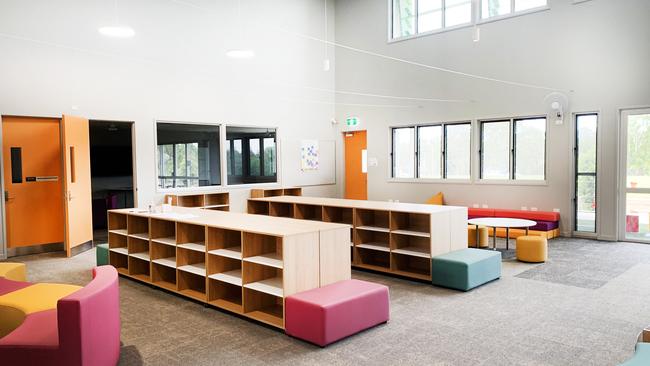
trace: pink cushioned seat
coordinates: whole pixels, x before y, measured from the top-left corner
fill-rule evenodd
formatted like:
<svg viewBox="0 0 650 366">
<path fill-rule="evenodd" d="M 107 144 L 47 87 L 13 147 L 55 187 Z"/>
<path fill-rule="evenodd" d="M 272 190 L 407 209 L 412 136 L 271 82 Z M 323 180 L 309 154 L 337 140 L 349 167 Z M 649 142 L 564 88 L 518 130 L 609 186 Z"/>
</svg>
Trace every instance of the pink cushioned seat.
<svg viewBox="0 0 650 366">
<path fill-rule="evenodd" d="M 292 295 L 285 299 L 285 329 L 287 334 L 321 346 L 324 346 L 389 320 L 389 292 L 386 286 L 358 280 L 345 280 L 319 288 Z"/>
<path fill-rule="evenodd" d="M 15 281 L 4 278 L 0 278 L 0 296 L 16 291 L 29 286 L 33 284 L 27 282 Z"/>
<path fill-rule="evenodd" d="M 101 266 L 93 269 L 93 280 L 83 288 L 59 300 L 56 310 L 46 311 L 30 314 L 20 326 L 8 335 L 0 340 L 0 364 L 13 365 L 100 366 L 116 365 L 119 359 L 120 347 L 120 322 L 118 276 L 114 266 Z"/>
</svg>

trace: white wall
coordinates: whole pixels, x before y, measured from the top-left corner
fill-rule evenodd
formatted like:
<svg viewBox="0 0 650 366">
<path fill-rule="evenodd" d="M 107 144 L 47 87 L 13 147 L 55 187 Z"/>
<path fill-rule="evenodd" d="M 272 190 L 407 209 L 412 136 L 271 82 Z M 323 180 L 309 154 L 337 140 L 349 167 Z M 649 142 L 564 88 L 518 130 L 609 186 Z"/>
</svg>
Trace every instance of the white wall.
<svg viewBox="0 0 650 366">
<path fill-rule="evenodd" d="M 616 234 L 616 185 L 618 108 L 650 104 L 650 68 L 647 64 L 650 54 L 650 24 L 647 20 L 650 4 L 648 0 L 595 0 L 575 5 L 569 0 L 550 0 L 550 10 L 481 25 L 481 42 L 473 43 L 471 27 L 395 43 L 387 43 L 387 0 L 338 0 L 336 4 L 336 41 L 340 43 L 386 55 L 496 78 L 547 86 L 568 91 L 572 112 L 600 111 L 599 217 L 600 239 L 614 239 Z M 544 98 L 548 91 L 512 86 L 444 73 L 339 48 L 337 52 L 336 86 L 341 90 L 425 98 L 465 99 L 475 101 L 471 103 L 408 102 L 400 100 L 353 97 L 337 94 L 337 118 L 343 120 L 349 116 L 359 116 L 368 132 L 368 156 L 378 158 L 378 167 L 369 167 L 369 199 L 399 199 L 403 201 L 420 202 L 442 190 L 448 203 L 458 205 L 487 204 L 491 207 L 509 208 L 536 207 L 540 210 L 560 209 L 562 214 L 561 229 L 566 236 L 571 231 L 572 191 L 572 124 L 570 116 L 562 126 L 551 125 L 548 131 L 547 184 L 539 186 L 511 185 L 389 183 L 390 153 L 389 126 L 422 122 L 473 120 L 485 118 L 537 115 L 545 113 Z M 344 105 L 350 103 L 389 104 L 395 107 L 360 107 Z M 478 152 L 474 151 L 473 167 L 476 174 Z"/>
<path fill-rule="evenodd" d="M 84 116 L 91 119 L 135 121 L 136 159 L 138 203 L 141 207 L 162 200 L 162 194 L 156 190 L 154 123 L 155 119 L 279 127 L 279 139 L 317 138 L 330 140 L 339 134 L 329 121 L 335 114 L 332 94 L 301 88 L 305 86 L 334 89 L 334 67 L 328 72 L 323 71 L 324 47 L 273 28 L 282 27 L 290 31 L 323 37 L 325 30 L 324 2 L 320 0 L 242 1 L 242 34 L 237 21 L 236 1 L 218 0 L 154 0 L 118 1 L 120 21 L 136 29 L 136 36 L 131 39 L 109 39 L 98 34 L 97 27 L 113 23 L 113 0 L 41 0 L 35 1 L 3 0 L 0 5 L 0 115 L 59 116 L 64 113 Z M 225 56 L 225 50 L 239 47 L 240 34 L 244 45 L 254 49 L 258 57 L 251 60 L 232 60 Z M 306 188 L 306 194 L 332 196 L 339 192 L 338 184 Z M 233 211 L 243 211 L 249 190 L 241 189 L 232 192 Z M 329 33 L 333 39 L 333 2 L 330 2 Z M 285 176 L 282 184 L 291 185 L 295 177 Z M 333 49 L 329 54 L 334 65 Z"/>
</svg>

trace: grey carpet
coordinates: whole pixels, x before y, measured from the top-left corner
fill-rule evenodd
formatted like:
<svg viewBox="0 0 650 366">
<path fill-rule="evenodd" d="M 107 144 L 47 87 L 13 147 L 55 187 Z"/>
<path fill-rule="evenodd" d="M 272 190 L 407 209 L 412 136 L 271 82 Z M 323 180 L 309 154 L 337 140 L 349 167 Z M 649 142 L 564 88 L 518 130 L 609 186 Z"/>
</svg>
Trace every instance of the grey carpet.
<svg viewBox="0 0 650 366">
<path fill-rule="evenodd" d="M 592 241 L 562 239 L 551 241 L 549 263 L 535 265 L 504 260 L 502 279 L 466 293 L 434 287 L 430 285 L 363 272 L 353 271 L 353 277 L 385 284 L 391 288 L 391 322 L 322 349 L 289 337 L 280 332 L 127 279 L 120 279 L 123 343 L 120 365 L 255 365 L 270 364 L 293 365 L 584 365 L 615 365 L 632 356 L 637 334 L 650 320 L 647 304 L 650 297 L 650 246 L 625 243 L 603 243 Z M 94 252 L 90 251 L 68 260 L 58 254 L 46 254 L 12 259 L 27 262 L 29 279 L 33 281 L 50 281 L 83 284 L 90 280 L 90 270 L 94 263 Z M 584 284 L 589 277 L 598 284 Z M 556 268 L 575 268 L 570 271 Z"/>
</svg>

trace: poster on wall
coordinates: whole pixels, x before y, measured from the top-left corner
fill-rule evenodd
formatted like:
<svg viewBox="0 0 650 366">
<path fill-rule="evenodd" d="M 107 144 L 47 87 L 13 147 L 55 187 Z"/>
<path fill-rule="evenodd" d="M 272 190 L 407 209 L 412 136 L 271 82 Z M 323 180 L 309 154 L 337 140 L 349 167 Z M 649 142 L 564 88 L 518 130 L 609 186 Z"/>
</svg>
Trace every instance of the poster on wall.
<svg viewBox="0 0 650 366">
<path fill-rule="evenodd" d="M 318 170 L 319 166 L 319 145 L 318 140 L 301 140 L 301 170 L 303 171 Z"/>
</svg>

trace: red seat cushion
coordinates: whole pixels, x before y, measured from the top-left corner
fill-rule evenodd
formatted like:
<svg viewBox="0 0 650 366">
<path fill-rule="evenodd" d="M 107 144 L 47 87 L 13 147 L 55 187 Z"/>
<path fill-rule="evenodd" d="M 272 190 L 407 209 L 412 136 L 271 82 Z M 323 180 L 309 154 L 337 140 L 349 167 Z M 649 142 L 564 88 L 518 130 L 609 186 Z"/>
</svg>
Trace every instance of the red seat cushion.
<svg viewBox="0 0 650 366">
<path fill-rule="evenodd" d="M 494 209 L 494 217 L 500 217 L 515 218 L 526 219 L 536 221 L 560 221 L 560 214 L 556 212 L 536 211 L 510 210 L 511 209 Z"/>
<path fill-rule="evenodd" d="M 32 285 L 32 284 L 28 282 L 16 281 L 11 280 L 1 277 L 0 278 L 0 296 L 13 292 Z"/>
<path fill-rule="evenodd" d="M 494 209 L 486 208 L 468 208 L 468 216 L 477 217 L 494 217 Z"/>
<path fill-rule="evenodd" d="M 34 313 L 28 315 L 20 326 L 6 336 L 0 339 L 0 349 L 13 348 L 33 348 L 37 349 L 50 348 L 58 348 L 59 345 L 57 319 L 57 309 L 43 311 Z"/>
</svg>

